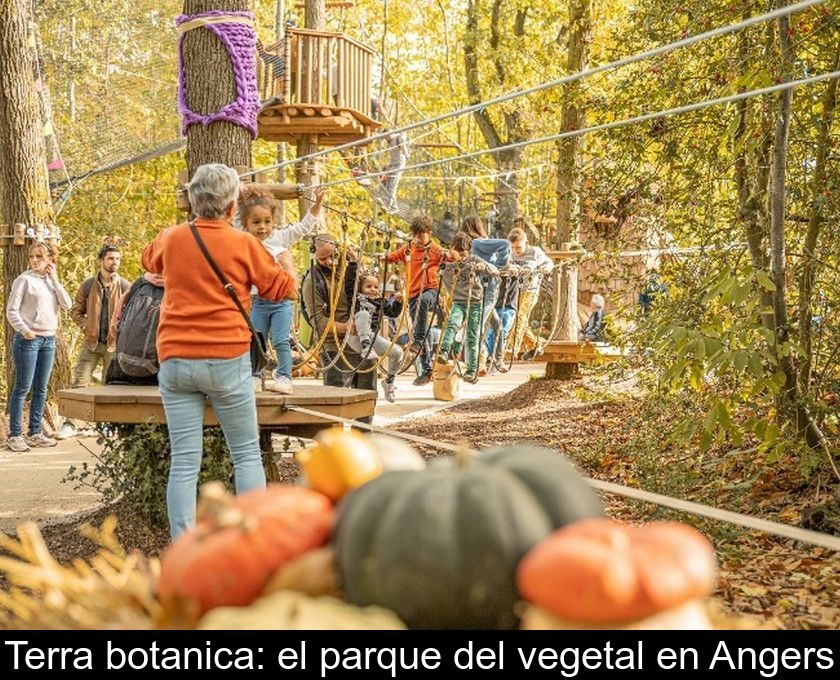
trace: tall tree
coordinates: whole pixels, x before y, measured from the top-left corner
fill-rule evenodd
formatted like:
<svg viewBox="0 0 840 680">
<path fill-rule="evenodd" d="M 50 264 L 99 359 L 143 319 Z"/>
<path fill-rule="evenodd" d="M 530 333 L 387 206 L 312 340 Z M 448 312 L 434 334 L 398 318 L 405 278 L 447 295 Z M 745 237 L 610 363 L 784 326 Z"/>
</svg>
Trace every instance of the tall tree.
<svg viewBox="0 0 840 680">
<path fill-rule="evenodd" d="M 316 30 L 326 30 L 326 9 L 325 0 L 305 0 L 305 28 Z M 317 183 L 319 175 L 319 164 L 318 159 L 296 164 L 296 182 L 305 186 L 310 186 Z M 313 141 L 310 135 L 303 135 L 298 142 L 297 153 L 298 158 L 308 155 L 317 151 L 319 147 Z M 299 201 L 299 209 L 301 217 L 307 212 L 314 199 L 312 190 L 307 190 L 301 197 Z M 305 59 L 303 66 L 298 68 L 307 68 L 307 63 Z"/>
<path fill-rule="evenodd" d="M 828 165 L 829 159 L 831 127 L 834 120 L 837 99 L 838 79 L 832 79 L 828 84 L 821 101 L 815 164 L 810 187 L 811 203 L 803 249 L 802 270 L 799 283 L 799 318 L 798 322 L 799 342 L 803 355 L 800 371 L 800 384 L 803 391 L 807 391 L 811 383 L 813 362 L 813 344 L 812 321 L 814 310 L 814 291 L 818 266 L 817 247 L 826 216 L 826 195 L 829 171 Z M 838 40 L 830 70 L 840 69 L 840 38 Z"/>
<path fill-rule="evenodd" d="M 185 32 L 182 47 L 187 106 L 192 110 L 204 116 L 217 111 L 237 97 L 236 83 L 230 58 L 224 46 L 212 32 L 199 27 Z M 191 125 L 187 130 L 187 148 L 186 157 L 189 176 L 202 164 L 215 162 L 233 166 L 251 167 L 251 134 L 247 129 L 226 121 L 216 121 L 206 125 Z M 215 10 L 227 12 L 251 10 L 251 3 L 247 0 L 184 0 L 183 13 L 193 15 Z"/>
<path fill-rule="evenodd" d="M 834 466 L 832 455 L 824 436 L 808 409 L 802 394 L 797 370 L 789 343 L 791 332 L 788 311 L 786 276 L 786 251 L 785 208 L 787 191 L 786 177 L 788 146 L 793 90 L 789 89 L 779 92 L 774 135 L 774 142 L 770 180 L 769 222 L 770 226 L 770 272 L 775 288 L 773 292 L 773 307 L 776 360 L 785 377 L 781 402 L 786 416 L 804 436 L 810 447 L 824 448 L 829 458 L 829 462 Z M 790 21 L 788 16 L 779 17 L 779 44 L 783 79 L 792 80 L 795 58 L 790 39 Z M 840 477 L 837 468 L 833 467 L 835 473 Z M 787 0 L 782 0 L 781 5 L 787 4 Z"/>
<path fill-rule="evenodd" d="M 557 178 L 556 183 L 557 203 L 555 237 L 557 248 L 565 243 L 579 241 L 581 214 L 579 208 L 582 178 L 582 137 L 576 136 L 563 139 L 558 143 Z M 556 320 L 560 340 L 577 340 L 579 324 L 577 313 L 578 293 L 578 268 L 574 261 L 568 260 L 560 263 L 560 272 L 557 278 L 557 298 L 555 308 L 559 316 Z M 582 71 L 588 63 L 589 43 L 592 27 L 591 0 L 569 0 L 569 25 L 567 49 L 567 74 Z M 585 125 L 585 113 L 582 102 L 579 81 L 567 85 L 563 94 L 561 132 L 579 129 Z M 576 364 L 556 364 L 547 370 L 547 377 L 568 378 L 576 372 Z"/>
<path fill-rule="evenodd" d="M 36 94 L 34 54 L 31 41 L 35 38 L 30 32 L 29 2 L 25 0 L 0 0 L 0 113 L 0 212 L 1 222 L 7 225 L 22 224 L 30 226 L 52 222 L 52 205 L 49 191 L 42 117 Z M 12 283 L 28 266 L 27 246 L 14 246 L 9 241 L 4 258 L 3 275 L 4 295 L 8 296 Z M 4 325 L 5 346 L 4 357 L 7 386 L 11 386 L 12 363 L 11 356 L 13 330 L 6 321 Z"/>
<path fill-rule="evenodd" d="M 283 40 L 285 36 L 286 6 L 285 0 L 276 0 L 275 13 L 275 37 L 277 41 Z M 286 159 L 286 145 L 284 141 L 277 144 L 277 163 L 283 163 Z M 277 211 L 277 219 L 280 224 L 285 223 L 285 202 L 280 200 Z M 284 184 L 286 177 L 286 169 L 282 165 L 277 172 L 277 181 Z"/>
<path fill-rule="evenodd" d="M 476 104 L 484 100 L 486 94 L 481 84 L 485 77 L 479 47 L 486 42 L 490 49 L 489 59 L 494 81 L 502 91 L 521 85 L 515 78 L 520 74 L 512 72 L 505 58 L 507 50 L 516 49 L 524 52 L 526 45 L 526 23 L 529 7 L 521 6 L 514 8 L 512 22 L 512 31 L 506 32 L 503 22 L 508 4 L 505 0 L 494 0 L 491 8 L 488 37 L 481 29 L 482 22 L 481 0 L 468 0 L 466 28 L 464 39 L 465 72 L 467 89 L 470 104 Z M 490 149 L 526 140 L 531 136 L 531 130 L 520 99 L 500 105 L 501 111 L 501 122 L 496 122 L 487 110 L 479 109 L 474 112 L 476 123 Z M 511 227 L 519 212 L 519 198 L 520 190 L 517 173 L 521 166 L 524 152 L 523 147 L 492 154 L 498 171 L 511 174 L 500 175 L 496 180 L 495 187 L 501 225 L 505 230 Z M 503 35 L 513 35 L 514 46 L 503 45 Z"/>
</svg>

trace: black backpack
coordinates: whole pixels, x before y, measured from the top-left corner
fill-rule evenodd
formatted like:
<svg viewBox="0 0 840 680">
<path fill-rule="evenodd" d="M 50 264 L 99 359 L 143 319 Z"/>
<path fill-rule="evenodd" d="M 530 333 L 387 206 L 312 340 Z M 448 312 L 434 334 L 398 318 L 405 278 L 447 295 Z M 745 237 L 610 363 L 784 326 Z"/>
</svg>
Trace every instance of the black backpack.
<svg viewBox="0 0 840 680">
<path fill-rule="evenodd" d="M 130 290 L 117 327 L 116 348 L 115 358 L 122 372 L 133 378 L 149 378 L 158 374 L 159 364 L 156 346 L 156 338 L 164 289 L 154 285 L 142 278 L 133 283 Z"/>
</svg>

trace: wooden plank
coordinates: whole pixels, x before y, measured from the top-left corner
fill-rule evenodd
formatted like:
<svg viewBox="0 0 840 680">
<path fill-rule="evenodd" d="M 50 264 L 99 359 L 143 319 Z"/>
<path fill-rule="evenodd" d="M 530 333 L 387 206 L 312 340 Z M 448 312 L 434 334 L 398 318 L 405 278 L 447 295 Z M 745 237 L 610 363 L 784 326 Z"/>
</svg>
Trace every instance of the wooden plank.
<svg viewBox="0 0 840 680">
<path fill-rule="evenodd" d="M 57 391 L 59 399 L 67 402 L 128 404 L 135 403 L 161 403 L 161 398 L 158 386 L 109 385 L 83 388 L 69 388 Z M 332 387 L 314 383 L 312 384 L 296 384 L 294 395 L 285 395 L 269 392 L 257 392 L 255 396 L 258 404 L 309 404 L 317 402 L 331 404 L 343 404 L 364 401 L 371 397 L 372 391 L 357 389 Z"/>
<path fill-rule="evenodd" d="M 313 75 L 313 40 L 310 38 L 305 38 L 305 45 L 306 55 L 304 76 L 306 85 L 300 99 L 300 103 L 311 103 L 312 101 Z"/>
<path fill-rule="evenodd" d="M 364 108 L 361 110 L 369 114 L 372 114 L 371 106 L 372 94 L 371 90 L 372 82 L 371 84 L 372 76 L 372 56 L 368 53 L 365 57 L 365 70 L 363 75 L 364 81 L 364 90 L 365 94 L 364 99 Z"/>
<path fill-rule="evenodd" d="M 296 394 L 287 396 L 271 393 L 257 393 L 256 398 L 258 422 L 262 425 L 302 425 L 324 422 L 321 418 L 286 410 L 285 404 L 296 404 L 334 415 L 353 419 L 372 415 L 375 407 L 375 393 L 371 391 L 324 387 L 319 385 L 296 385 Z M 165 423 L 165 414 L 159 394 L 153 395 L 150 391 L 156 387 L 138 387 L 133 401 L 127 401 L 125 397 L 131 397 L 125 389 L 113 389 L 124 386 L 108 386 L 97 388 L 86 388 L 93 391 L 65 390 L 59 391 L 59 413 L 67 417 L 76 418 L 90 422 L 138 423 Z M 216 425 L 218 422 L 208 402 L 203 420 L 205 425 Z"/>
<path fill-rule="evenodd" d="M 297 64 L 296 69 L 296 88 L 294 102 L 302 102 L 303 72 L 304 68 L 303 49 L 303 44 L 300 35 L 295 35 L 296 43 Z"/>
<path fill-rule="evenodd" d="M 335 79 L 337 72 L 337 66 L 334 61 L 333 57 L 333 53 L 337 39 L 331 37 L 327 40 L 327 44 L 326 48 L 327 52 L 327 57 L 326 61 L 327 67 L 327 103 L 332 104 L 335 100 Z"/>
<path fill-rule="evenodd" d="M 67 403 L 60 405 L 60 413 L 65 416 L 91 422 L 107 422 L 129 424 L 152 423 L 162 424 L 166 422 L 165 413 L 162 405 L 122 404 L 91 404 L 82 409 L 78 404 Z M 257 407 L 258 424 L 268 426 L 306 424 L 329 422 L 325 419 L 284 409 L 281 405 L 261 405 Z M 313 404 L 308 406 L 331 415 L 353 419 L 369 416 L 374 412 L 375 402 L 371 399 L 366 401 L 347 404 Z M 218 425 L 218 420 L 208 402 L 204 414 L 204 426 Z"/>
<path fill-rule="evenodd" d="M 291 35 L 287 34 L 284 37 L 284 47 L 285 65 L 283 79 L 283 101 L 287 103 L 290 102 L 291 96 L 291 82 L 292 60 L 292 39 Z"/>
<path fill-rule="evenodd" d="M 546 255 L 554 261 L 566 261 L 579 259 L 590 254 L 584 248 L 579 248 L 577 249 L 545 250 Z"/>
<path fill-rule="evenodd" d="M 343 92 L 344 92 L 342 80 L 343 76 L 343 68 L 344 64 L 343 55 L 343 48 L 345 44 L 342 40 L 336 41 L 336 75 L 335 92 L 336 96 L 335 100 L 338 106 L 343 106 Z"/>
</svg>

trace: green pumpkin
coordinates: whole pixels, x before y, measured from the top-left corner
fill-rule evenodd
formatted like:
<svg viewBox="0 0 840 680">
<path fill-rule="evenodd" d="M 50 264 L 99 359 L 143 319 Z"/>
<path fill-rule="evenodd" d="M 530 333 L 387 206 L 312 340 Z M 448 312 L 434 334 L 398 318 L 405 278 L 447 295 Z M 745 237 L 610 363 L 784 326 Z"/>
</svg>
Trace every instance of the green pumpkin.
<svg viewBox="0 0 840 680">
<path fill-rule="evenodd" d="M 518 625 L 513 606 L 519 598 L 514 573 L 522 556 L 556 529 L 582 519 L 603 515 L 599 497 L 559 453 L 532 446 L 510 446 L 481 454 L 462 464 L 447 458 L 445 464 L 431 466 L 425 471 L 391 471 L 350 492 L 339 507 L 339 519 L 333 535 L 339 577 L 346 600 L 357 605 L 380 605 L 392 610 L 412 628 L 507 629 Z"/>
</svg>

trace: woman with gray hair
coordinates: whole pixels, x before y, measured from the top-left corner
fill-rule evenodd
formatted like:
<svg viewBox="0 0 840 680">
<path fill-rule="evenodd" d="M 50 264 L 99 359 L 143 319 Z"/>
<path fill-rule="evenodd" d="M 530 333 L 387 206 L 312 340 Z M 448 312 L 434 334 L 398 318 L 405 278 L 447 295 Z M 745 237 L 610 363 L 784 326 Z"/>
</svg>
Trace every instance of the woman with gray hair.
<svg viewBox="0 0 840 680">
<path fill-rule="evenodd" d="M 195 523 L 197 484 L 201 464 L 205 404 L 208 399 L 223 430 L 234 465 L 237 494 L 266 484 L 259 448 L 256 408 L 251 379 L 249 326 L 205 257 L 191 228 L 193 224 L 207 251 L 232 286 L 243 308 L 249 309 L 251 286 L 255 286 L 260 296 L 269 300 L 295 299 L 296 293 L 292 277 L 278 264 L 256 238 L 231 226 L 240 186 L 236 171 L 222 164 L 206 164 L 196 170 L 187 188 L 195 221 L 162 230 L 142 254 L 142 266 L 149 272 L 162 275 L 165 289 L 156 341 L 160 364 L 159 385 L 169 429 L 171 460 L 167 491 L 167 507 L 172 538 Z"/>
</svg>

